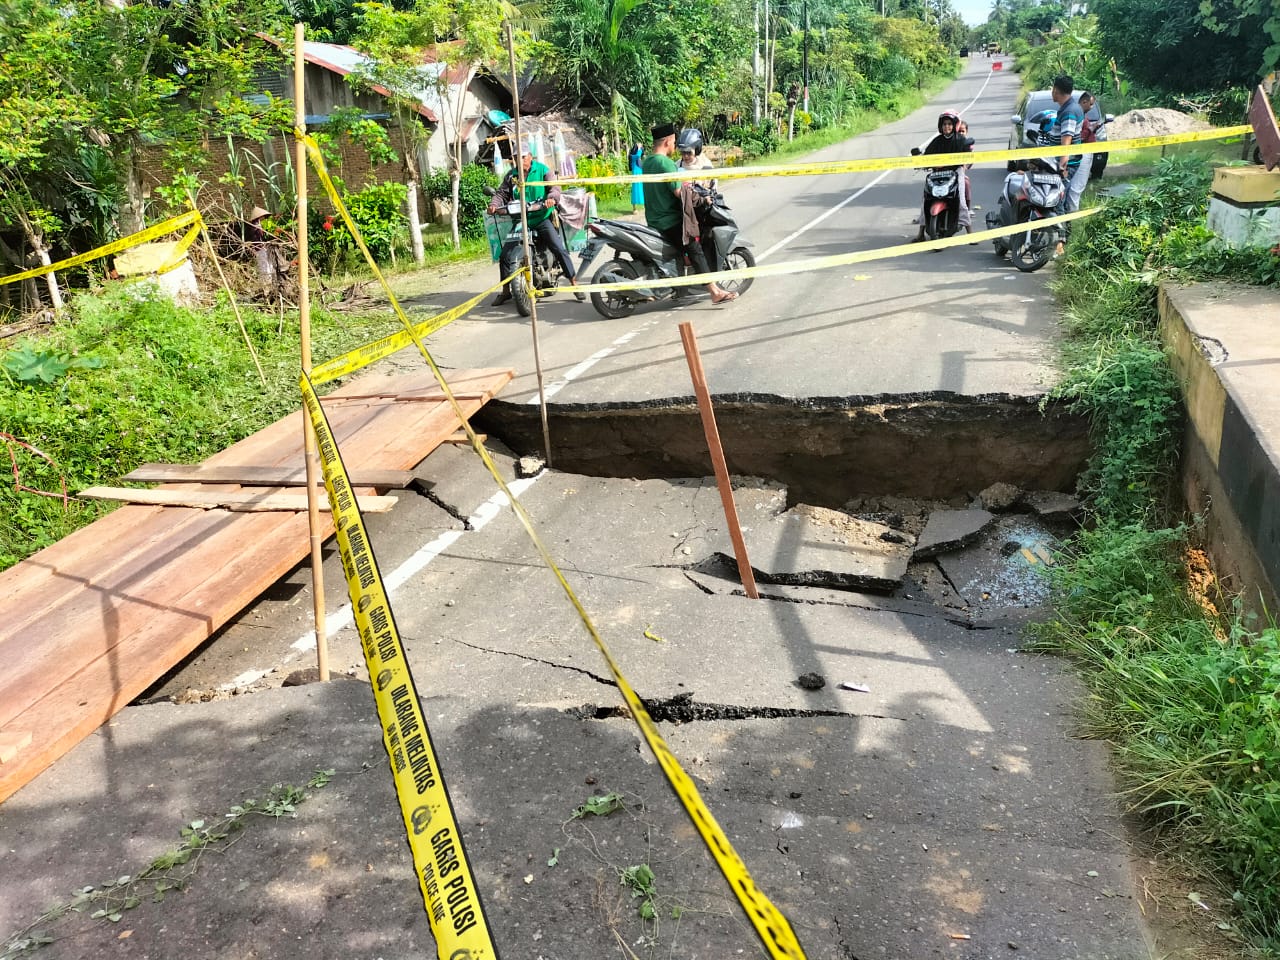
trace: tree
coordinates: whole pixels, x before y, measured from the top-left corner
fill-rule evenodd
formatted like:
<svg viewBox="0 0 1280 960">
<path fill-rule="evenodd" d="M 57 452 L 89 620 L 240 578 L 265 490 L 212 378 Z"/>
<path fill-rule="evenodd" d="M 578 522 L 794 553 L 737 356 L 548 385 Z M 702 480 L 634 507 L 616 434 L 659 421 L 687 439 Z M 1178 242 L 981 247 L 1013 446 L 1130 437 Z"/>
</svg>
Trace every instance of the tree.
<svg viewBox="0 0 1280 960">
<path fill-rule="evenodd" d="M 1097 16 L 1097 37 L 1100 47 L 1133 79 L 1150 88 L 1185 94 L 1252 85 L 1258 82 L 1271 45 L 1262 12 L 1244 16 L 1241 11 L 1253 2 L 1248 0 L 1165 0 L 1157 12 L 1148 0 L 1092 0 L 1089 10 Z M 1219 33 L 1205 24 L 1207 17 L 1225 26 Z"/>
<path fill-rule="evenodd" d="M 414 0 L 412 7 L 401 10 L 375 2 L 361 4 L 361 18 L 356 41 L 374 61 L 365 76 L 393 91 L 403 115 L 408 100 L 421 96 L 422 89 L 432 90 L 440 121 L 439 133 L 449 146 L 451 193 L 451 228 L 455 248 L 461 244 L 459 225 L 459 193 L 464 143 L 460 135 L 465 118 L 465 92 L 478 68 L 507 59 L 503 25 L 519 13 L 508 0 Z M 416 217 L 416 198 L 421 173 L 416 169 L 415 149 L 403 150 L 408 171 L 411 220 Z M 402 117 L 401 130 L 413 130 L 415 138 L 426 135 L 417 121 Z M 420 231 L 411 225 L 415 233 L 415 258 L 422 262 Z"/>
</svg>

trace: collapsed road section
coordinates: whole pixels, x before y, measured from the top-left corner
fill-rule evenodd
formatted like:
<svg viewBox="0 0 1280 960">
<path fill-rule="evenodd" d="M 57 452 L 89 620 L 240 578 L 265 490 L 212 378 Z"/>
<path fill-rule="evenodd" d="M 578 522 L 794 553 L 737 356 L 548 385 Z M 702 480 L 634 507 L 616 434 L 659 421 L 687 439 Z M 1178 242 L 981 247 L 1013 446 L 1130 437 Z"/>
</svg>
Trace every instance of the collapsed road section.
<svg viewBox="0 0 1280 960">
<path fill-rule="evenodd" d="M 858 495 L 948 498 L 973 493 L 1001 480 L 1034 490 L 1072 490 L 1090 450 L 1087 421 L 1051 403 L 1041 410 L 1042 397 L 934 395 L 794 400 L 771 395 L 715 395 L 716 416 L 731 473 L 770 478 L 789 487 L 796 501 L 835 507 Z M 689 397 L 646 403 L 598 405 L 557 402 L 548 412 L 556 468 L 595 476 L 672 478 L 710 475 L 707 446 L 695 402 Z M 543 444 L 538 407 L 495 400 L 476 419 L 477 426 L 523 453 L 539 453 Z"/>
</svg>

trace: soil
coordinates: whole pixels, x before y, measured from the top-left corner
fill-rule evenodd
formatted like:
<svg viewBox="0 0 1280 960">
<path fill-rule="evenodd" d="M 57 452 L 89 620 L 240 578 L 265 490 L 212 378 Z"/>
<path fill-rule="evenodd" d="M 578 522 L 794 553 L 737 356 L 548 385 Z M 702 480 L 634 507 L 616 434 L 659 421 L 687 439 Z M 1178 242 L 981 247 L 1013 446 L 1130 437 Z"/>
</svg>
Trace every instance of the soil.
<svg viewBox="0 0 1280 960">
<path fill-rule="evenodd" d="M 1210 129 L 1211 125 L 1190 115 L 1166 108 L 1143 108 L 1123 114 L 1107 125 L 1108 135 L 1111 140 L 1129 139 L 1142 137 L 1166 135 Z"/>
</svg>

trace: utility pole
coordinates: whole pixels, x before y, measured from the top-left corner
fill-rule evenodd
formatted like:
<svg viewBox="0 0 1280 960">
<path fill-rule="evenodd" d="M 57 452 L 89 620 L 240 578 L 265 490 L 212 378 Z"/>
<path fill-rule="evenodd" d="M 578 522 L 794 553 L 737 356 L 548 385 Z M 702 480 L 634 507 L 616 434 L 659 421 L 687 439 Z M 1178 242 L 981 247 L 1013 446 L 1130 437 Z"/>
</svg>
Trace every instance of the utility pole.
<svg viewBox="0 0 1280 960">
<path fill-rule="evenodd" d="M 804 0 L 802 9 L 803 13 L 803 26 L 802 71 L 802 108 L 806 114 L 809 110 L 809 75 L 808 66 L 809 32 L 808 0 Z"/>
</svg>

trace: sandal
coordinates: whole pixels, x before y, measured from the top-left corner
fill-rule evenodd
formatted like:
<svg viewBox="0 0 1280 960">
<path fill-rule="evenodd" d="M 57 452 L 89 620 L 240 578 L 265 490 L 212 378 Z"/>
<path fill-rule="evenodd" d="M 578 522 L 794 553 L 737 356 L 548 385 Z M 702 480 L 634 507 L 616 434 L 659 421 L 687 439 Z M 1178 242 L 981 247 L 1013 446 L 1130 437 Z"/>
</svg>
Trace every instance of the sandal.
<svg viewBox="0 0 1280 960">
<path fill-rule="evenodd" d="M 733 301 L 738 298 L 738 293 L 726 291 L 719 297 L 713 297 L 711 302 L 714 304 L 720 304 Z"/>
</svg>

